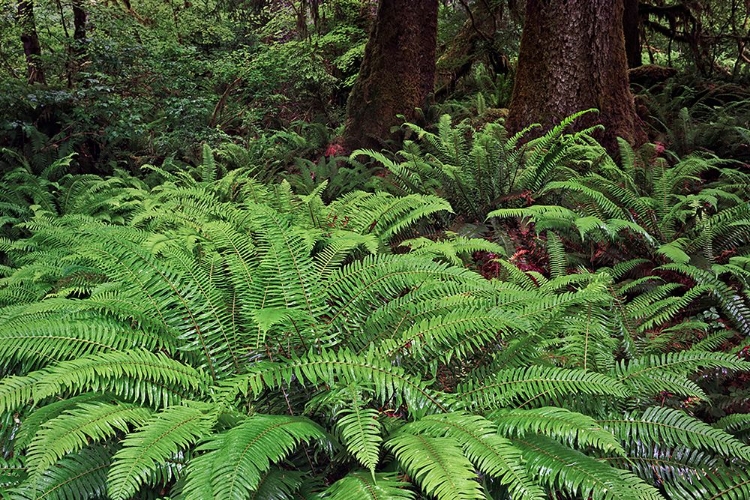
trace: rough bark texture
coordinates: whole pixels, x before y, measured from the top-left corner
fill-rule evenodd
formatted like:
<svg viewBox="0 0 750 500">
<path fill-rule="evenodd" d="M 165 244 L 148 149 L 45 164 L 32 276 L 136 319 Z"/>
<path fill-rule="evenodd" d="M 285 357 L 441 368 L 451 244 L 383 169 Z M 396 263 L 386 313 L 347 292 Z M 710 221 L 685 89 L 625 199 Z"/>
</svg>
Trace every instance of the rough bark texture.
<svg viewBox="0 0 750 500">
<path fill-rule="evenodd" d="M 640 19 L 638 10 L 639 6 L 639 0 L 624 0 L 624 11 L 623 22 L 625 41 L 627 59 L 629 68 L 635 68 L 642 65 L 642 57 L 640 37 Z"/>
<path fill-rule="evenodd" d="M 596 107 L 601 113 L 585 115 L 575 123 L 578 129 L 600 123 L 605 126 L 605 131 L 597 137 L 610 152 L 617 153 L 616 136 L 622 137 L 634 145 L 646 139 L 638 124 L 633 97 L 629 90 L 623 26 L 623 0 L 526 0 L 526 23 L 523 31 L 516 80 L 506 125 L 514 133 L 533 123 L 541 123 L 546 130 L 575 112 Z"/>
<path fill-rule="evenodd" d="M 41 66 L 41 48 L 35 24 L 34 7 L 33 0 L 18 0 L 18 17 L 22 32 L 21 36 L 27 67 L 27 78 L 29 83 L 46 83 L 44 72 Z"/>
<path fill-rule="evenodd" d="M 424 106 L 434 87 L 438 0 L 380 0 L 375 24 L 369 38 L 358 78 L 348 100 L 344 136 L 344 147 L 350 151 L 359 148 L 380 148 L 386 140 L 391 138 L 390 128 L 402 122 L 395 116 L 402 113 L 408 120 L 413 118 L 415 108 Z"/>
</svg>

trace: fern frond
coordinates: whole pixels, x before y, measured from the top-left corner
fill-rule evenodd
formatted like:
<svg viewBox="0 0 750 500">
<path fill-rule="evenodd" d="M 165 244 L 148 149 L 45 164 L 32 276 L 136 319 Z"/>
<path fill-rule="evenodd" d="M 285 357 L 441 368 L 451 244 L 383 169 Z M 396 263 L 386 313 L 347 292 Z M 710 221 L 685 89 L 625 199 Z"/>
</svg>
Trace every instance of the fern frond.
<svg viewBox="0 0 750 500">
<path fill-rule="evenodd" d="M 68 410 L 43 424 L 29 445 L 27 455 L 27 465 L 29 469 L 40 472 L 53 464 L 68 453 L 75 453 L 92 442 L 98 442 L 115 435 L 119 431 L 125 433 L 129 432 L 129 426 L 142 426 L 153 413 L 147 408 L 129 404 L 98 402 L 89 403 L 81 402 L 74 408 Z"/>
<path fill-rule="evenodd" d="M 750 498 L 750 475 L 745 471 L 736 469 L 729 471 L 713 472 L 687 480 L 679 480 L 674 483 L 666 483 L 665 488 L 670 497 L 691 500 L 739 500 Z"/>
<path fill-rule="evenodd" d="M 195 485 L 191 476 L 196 467 L 210 467 L 211 498 L 234 499 L 245 499 L 259 487 L 263 474 L 270 469 L 271 463 L 281 460 L 291 453 L 300 443 L 315 440 L 327 441 L 327 437 L 324 430 L 307 418 L 278 415 L 265 415 L 257 414 L 249 417 L 228 431 L 217 442 L 210 439 L 196 450 L 206 452 L 203 459 L 189 467 L 185 491 L 185 499 L 205 498 L 205 485 Z M 198 481 L 205 480 L 207 474 L 196 470 Z"/>
<path fill-rule="evenodd" d="M 426 434 L 434 438 L 449 437 L 455 439 L 461 446 L 465 455 L 477 468 L 482 473 L 497 479 L 506 487 L 514 498 L 545 498 L 545 493 L 531 478 L 524 467 L 520 451 L 508 440 L 499 435 L 495 423 L 480 416 L 460 413 L 447 413 L 440 415 L 431 415 L 403 427 L 399 432 L 408 432 L 414 434 Z"/>
<path fill-rule="evenodd" d="M 614 377 L 637 393 L 652 395 L 665 391 L 687 397 L 699 397 L 703 399 L 707 399 L 706 393 L 691 380 L 686 377 L 707 368 L 719 368 L 738 371 L 750 371 L 750 363 L 738 359 L 735 355 L 702 351 L 689 350 L 646 356 L 627 361 L 623 360 L 609 374 Z"/>
<path fill-rule="evenodd" d="M 613 378 L 601 374 L 583 370 L 538 366 L 532 366 L 525 368 L 500 370 L 493 380 L 487 380 L 482 383 L 470 382 L 457 387 L 457 397 L 463 406 L 468 408 L 475 407 L 485 409 L 492 409 L 514 404 L 535 406 L 534 402 L 542 404 L 550 399 L 573 393 L 614 396 L 623 398 L 629 395 L 626 387 Z"/>
<path fill-rule="evenodd" d="M 476 479 L 476 473 L 472 464 L 465 456 L 461 447 L 456 439 L 447 437 L 436 438 L 423 435 L 417 435 L 401 432 L 389 439 L 385 444 L 394 454 L 398 462 L 425 492 L 441 500 L 457 499 L 462 500 L 479 500 L 485 498 Z"/>
<path fill-rule="evenodd" d="M 373 479 L 372 475 L 364 471 L 352 471 L 343 478 L 337 481 L 319 495 L 321 500 L 348 500 L 352 499 L 363 500 L 415 500 L 415 493 L 407 488 L 410 484 L 400 480 L 395 473 L 377 473 Z"/>
<path fill-rule="evenodd" d="M 249 500 L 254 500 L 277 499 L 281 500 L 293 498 L 306 480 L 305 473 L 298 471 L 291 471 L 280 468 L 271 468 L 263 477 L 257 489 L 246 498 Z"/>
<path fill-rule="evenodd" d="M 527 462 L 526 467 L 535 474 L 540 482 L 562 489 L 572 494 L 595 500 L 600 499 L 664 500 L 657 490 L 627 471 L 616 469 L 578 451 L 566 447 L 552 439 L 541 436 L 525 436 L 527 437 L 513 439 L 514 444 L 520 448 Z"/>
<path fill-rule="evenodd" d="M 630 470 L 646 481 L 652 482 L 657 486 L 661 486 L 666 483 L 677 481 L 684 478 L 689 479 L 700 477 L 705 475 L 707 471 L 715 471 L 719 466 L 717 458 L 713 454 L 704 451 L 680 447 L 675 448 L 652 443 L 634 442 L 627 443 L 627 454 L 625 458 L 620 457 L 606 458 L 605 460 L 614 466 Z"/>
<path fill-rule="evenodd" d="M 441 400 L 445 397 L 427 388 L 428 384 L 421 381 L 419 377 L 406 374 L 403 368 L 391 365 L 372 349 L 364 355 L 358 356 L 343 349 L 336 352 L 323 350 L 319 353 L 311 351 L 300 357 L 294 357 L 284 362 L 257 362 L 249 369 L 247 374 L 228 380 L 223 386 L 222 394 L 226 397 L 233 399 L 237 393 L 259 396 L 268 388 L 274 388 L 294 382 L 333 387 L 339 384 L 353 384 L 365 382 L 373 384 L 374 390 L 380 401 L 398 405 L 405 403 L 409 409 L 410 414 L 417 416 L 424 413 L 446 409 L 446 403 Z"/>
<path fill-rule="evenodd" d="M 38 402 L 61 393 L 75 394 L 92 390 L 108 390 L 128 400 L 144 402 L 156 407 L 165 406 L 187 394 L 199 394 L 207 388 L 208 382 L 204 375 L 192 368 L 160 354 L 154 354 L 147 351 L 128 351 L 86 356 L 79 359 L 61 362 L 47 368 L 22 376 L 5 377 L 0 383 L 0 413 L 16 410 L 32 398 Z"/>
<path fill-rule="evenodd" d="M 192 402 L 182 406 L 171 406 L 153 416 L 134 432 L 129 434 L 122 442 L 123 448 L 114 455 L 112 465 L 107 475 L 108 487 L 108 495 L 114 500 L 127 500 L 137 493 L 140 486 L 149 478 L 149 474 L 176 452 L 189 446 L 208 435 L 216 418 L 211 404 Z"/>
<path fill-rule="evenodd" d="M 350 386 L 345 389 L 345 393 L 352 399 L 338 412 L 336 426 L 344 444 L 349 452 L 374 475 L 376 467 L 380 457 L 380 446 L 382 442 L 382 427 L 378 419 L 379 412 L 375 409 L 363 407 L 362 396 L 355 386 Z"/>
<path fill-rule="evenodd" d="M 101 498 L 107 496 L 107 472 L 112 460 L 112 449 L 101 445 L 92 445 L 76 453 L 64 457 L 53 466 L 47 469 L 37 476 L 34 481 L 22 488 L 23 498 L 31 498 L 39 500 L 78 500 L 82 498 Z"/>
<path fill-rule="evenodd" d="M 685 412 L 665 407 L 650 407 L 642 413 L 633 413 L 622 418 L 611 418 L 599 421 L 603 426 L 611 431 L 624 442 L 643 442 L 662 443 L 668 446 L 680 446 L 709 451 L 720 454 L 726 457 L 739 457 L 745 460 L 750 459 L 750 447 L 744 444 L 729 434 L 686 414 Z"/>
<path fill-rule="evenodd" d="M 715 423 L 714 426 L 730 434 L 743 436 L 750 433 L 750 414 L 746 413 L 737 413 L 728 415 L 722 418 Z"/>
<path fill-rule="evenodd" d="M 492 413 L 489 418 L 496 424 L 500 433 L 505 436 L 522 438 L 528 434 L 541 434 L 555 439 L 572 447 L 581 448 L 594 447 L 608 453 L 626 454 L 620 443 L 610 432 L 606 430 L 594 419 L 586 415 L 557 407 L 543 407 L 527 410 L 515 409 L 499 410 Z"/>
</svg>

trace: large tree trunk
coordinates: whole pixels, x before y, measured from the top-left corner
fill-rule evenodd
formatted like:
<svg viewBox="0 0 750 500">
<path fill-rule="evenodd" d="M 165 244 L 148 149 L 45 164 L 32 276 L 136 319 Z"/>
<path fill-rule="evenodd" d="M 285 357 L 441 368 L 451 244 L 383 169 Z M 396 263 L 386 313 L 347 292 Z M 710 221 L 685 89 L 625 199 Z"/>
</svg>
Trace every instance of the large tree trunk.
<svg viewBox="0 0 750 500">
<path fill-rule="evenodd" d="M 601 123 L 606 130 L 597 137 L 610 152 L 617 153 L 616 137 L 620 136 L 633 145 L 646 138 L 638 126 L 633 97 L 629 90 L 623 26 L 623 0 L 527 0 L 525 26 L 522 35 L 517 74 L 506 126 L 514 133 L 533 123 L 541 123 L 546 131 L 574 112 L 596 107 L 601 113 L 586 115 L 577 121 L 577 129 Z"/>
<path fill-rule="evenodd" d="M 18 0 L 18 17 L 21 28 L 21 38 L 27 65 L 27 78 L 29 83 L 46 83 L 44 72 L 41 66 L 41 48 L 35 24 L 34 7 L 33 0 Z"/>
<path fill-rule="evenodd" d="M 391 137 L 390 128 L 400 122 L 396 115 L 403 114 L 408 120 L 413 119 L 415 108 L 424 106 L 434 87 L 438 0 L 380 0 L 375 24 L 369 38 L 358 78 L 348 100 L 344 136 L 344 147 L 350 151 L 359 148 L 379 148 Z"/>
<path fill-rule="evenodd" d="M 642 65 L 642 55 L 640 37 L 640 18 L 638 10 L 639 6 L 639 0 L 624 0 L 624 9 L 623 24 L 628 68 L 635 68 Z"/>
</svg>

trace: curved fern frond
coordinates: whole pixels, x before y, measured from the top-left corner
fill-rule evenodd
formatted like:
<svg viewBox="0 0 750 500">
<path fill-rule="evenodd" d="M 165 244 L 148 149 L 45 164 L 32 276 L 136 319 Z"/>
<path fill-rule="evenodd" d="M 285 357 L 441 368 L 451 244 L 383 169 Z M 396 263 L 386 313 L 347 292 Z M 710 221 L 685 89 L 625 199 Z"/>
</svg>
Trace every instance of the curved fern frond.
<svg viewBox="0 0 750 500">
<path fill-rule="evenodd" d="M 513 409 L 506 409 L 495 411 L 489 417 L 497 426 L 500 433 L 505 436 L 522 438 L 528 434 L 541 434 L 572 446 L 579 448 L 593 447 L 609 453 L 615 453 L 622 456 L 626 453 L 620 443 L 611 432 L 602 428 L 601 424 L 591 417 L 562 408 L 556 407 L 544 407 L 527 410 Z"/>
<path fill-rule="evenodd" d="M 434 438 L 449 437 L 455 439 L 461 446 L 465 455 L 477 468 L 482 473 L 496 479 L 508 489 L 513 498 L 533 499 L 545 498 L 545 493 L 531 478 L 524 467 L 520 451 L 508 440 L 500 435 L 495 423 L 480 416 L 460 413 L 447 413 L 447 414 L 427 416 L 420 420 L 406 425 L 398 432 L 408 432 L 414 434 L 426 434 Z"/>
<path fill-rule="evenodd" d="M 461 447 L 456 439 L 447 437 L 436 438 L 423 435 L 417 435 L 401 432 L 389 439 L 385 444 L 394 454 L 398 462 L 419 485 L 423 491 L 441 500 L 457 499 L 462 500 L 483 500 L 485 497 L 481 490 L 473 465 L 465 456 Z"/>
<path fill-rule="evenodd" d="M 27 466 L 30 470 L 39 472 L 52 465 L 68 453 L 74 453 L 93 442 L 98 442 L 115 435 L 119 431 L 125 433 L 129 432 L 131 426 L 142 426 L 152 414 L 150 409 L 130 404 L 99 402 L 89 403 L 81 402 L 77 406 L 46 422 L 36 434 L 28 447 Z"/>
<path fill-rule="evenodd" d="M 150 473 L 175 453 L 195 443 L 209 434 L 216 418 L 213 406 L 205 403 L 190 402 L 186 405 L 169 407 L 149 419 L 136 431 L 128 435 L 122 442 L 123 448 L 114 455 L 112 465 L 107 476 L 109 496 L 114 500 L 127 500 L 137 493 L 140 486 L 149 479 Z"/>
<path fill-rule="evenodd" d="M 407 488 L 410 484 L 400 480 L 395 473 L 377 473 L 374 478 L 370 473 L 363 471 L 353 471 L 343 478 L 337 481 L 319 495 L 321 500 L 348 500 L 352 499 L 363 500 L 415 500 L 415 493 Z"/>
<path fill-rule="evenodd" d="M 575 495 L 580 495 L 584 498 L 599 499 L 664 500 L 657 490 L 629 472 L 614 468 L 582 453 L 564 446 L 552 439 L 541 436 L 528 436 L 512 440 L 521 449 L 528 470 L 533 472 L 540 482 L 562 489 Z"/>
<path fill-rule="evenodd" d="M 351 398 L 349 403 L 338 412 L 336 426 L 344 444 L 349 452 L 374 475 L 380 456 L 380 446 L 382 442 L 382 426 L 378 420 L 379 413 L 376 409 L 363 407 L 362 396 L 355 386 L 350 386 L 345 389 L 345 393 Z"/>
<path fill-rule="evenodd" d="M 620 382 L 608 376 L 583 370 L 538 366 L 532 366 L 525 368 L 500 370 L 494 379 L 476 383 L 472 382 L 458 386 L 456 399 L 466 408 L 494 409 L 509 405 L 532 406 L 541 405 L 555 398 L 574 393 L 627 397 L 628 391 Z"/>
<path fill-rule="evenodd" d="M 22 488 L 22 498 L 29 498 L 37 500 L 75 500 L 83 498 L 101 498 L 107 496 L 107 472 L 112 460 L 112 449 L 101 445 L 93 445 L 81 450 L 77 453 L 66 456 L 60 460 L 52 467 L 45 470 L 35 478 L 34 482 Z"/>
<path fill-rule="evenodd" d="M 205 498 L 206 484 L 195 484 L 192 474 L 196 474 L 195 482 L 204 483 L 206 479 L 210 480 L 211 498 L 234 499 L 245 499 L 258 488 L 263 476 L 270 468 L 272 462 L 277 462 L 290 454 L 300 443 L 314 440 L 328 441 L 324 430 L 307 418 L 278 415 L 265 415 L 257 414 L 249 417 L 216 440 L 212 438 L 197 448 L 197 452 L 206 451 L 200 461 L 193 462 L 189 468 L 184 492 L 186 499 Z M 210 467 L 210 477 L 199 469 L 204 467 Z"/>
<path fill-rule="evenodd" d="M 651 355 L 629 360 L 622 360 L 609 374 L 638 393 L 648 395 L 654 395 L 664 391 L 687 397 L 699 397 L 704 400 L 708 398 L 700 387 L 686 376 L 699 372 L 701 369 L 716 368 L 738 371 L 750 371 L 750 363 L 739 359 L 735 355 L 693 350 L 666 353 L 659 355 Z"/>
<path fill-rule="evenodd" d="M 682 446 L 690 448 L 710 451 L 728 457 L 739 457 L 750 461 L 750 447 L 735 438 L 730 434 L 709 425 L 681 411 L 665 407 L 650 407 L 642 413 L 633 413 L 622 418 L 610 418 L 599 421 L 605 428 L 609 429 L 625 443 L 641 441 L 645 442 L 662 443 L 668 446 Z"/>
<path fill-rule="evenodd" d="M 381 402 L 391 401 L 395 405 L 406 404 L 411 415 L 417 416 L 429 412 L 446 410 L 445 396 L 429 389 L 428 385 L 416 376 L 406 374 L 403 368 L 389 364 L 374 350 L 359 356 L 343 349 L 336 352 L 323 350 L 319 353 L 313 352 L 281 362 L 257 362 L 244 374 L 229 380 L 223 385 L 222 392 L 224 397 L 232 399 L 239 393 L 244 394 L 252 393 L 256 398 L 269 388 L 276 388 L 295 383 L 334 387 L 340 384 L 348 384 L 365 383 L 372 384 L 376 395 Z"/>
<path fill-rule="evenodd" d="M 679 480 L 674 483 L 665 484 L 666 490 L 670 497 L 691 500 L 739 500 L 750 498 L 750 474 L 743 470 L 714 472 L 688 480 Z"/>
</svg>

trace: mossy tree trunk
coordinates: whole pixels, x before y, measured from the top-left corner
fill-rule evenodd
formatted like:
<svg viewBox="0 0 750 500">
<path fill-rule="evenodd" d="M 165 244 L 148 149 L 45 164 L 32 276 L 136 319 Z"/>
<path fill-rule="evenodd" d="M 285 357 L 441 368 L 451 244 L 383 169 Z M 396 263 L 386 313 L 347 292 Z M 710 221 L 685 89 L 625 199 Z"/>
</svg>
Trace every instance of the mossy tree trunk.
<svg viewBox="0 0 750 500">
<path fill-rule="evenodd" d="M 514 133 L 533 123 L 541 123 L 546 131 L 574 112 L 596 107 L 601 113 L 585 115 L 575 123 L 578 129 L 601 123 L 606 130 L 597 137 L 610 152 L 617 153 L 616 137 L 620 136 L 632 144 L 640 143 L 646 138 L 638 124 L 633 98 L 629 88 L 623 25 L 624 0 L 527 0 L 525 24 L 522 36 L 516 80 L 506 125 Z"/>
<path fill-rule="evenodd" d="M 408 120 L 413 119 L 415 108 L 424 106 L 434 87 L 438 0 L 379 0 L 377 16 L 367 44 L 359 75 L 347 102 L 346 121 L 343 139 L 344 147 L 350 151 L 359 148 L 379 149 L 391 136 L 390 128 L 401 123 L 398 114 L 404 115 Z"/>
<path fill-rule="evenodd" d="M 29 83 L 46 83 L 45 76 L 41 63 L 41 47 L 36 27 L 33 0 L 18 0 L 17 8 L 18 12 L 18 18 L 21 28 L 21 39 L 25 56 L 27 68 L 27 78 Z"/>
</svg>

